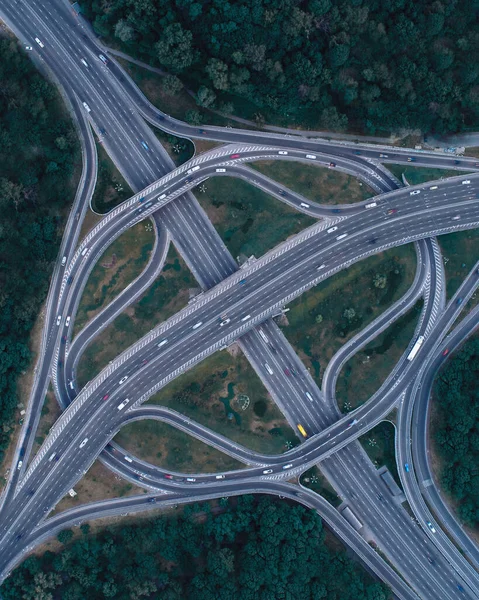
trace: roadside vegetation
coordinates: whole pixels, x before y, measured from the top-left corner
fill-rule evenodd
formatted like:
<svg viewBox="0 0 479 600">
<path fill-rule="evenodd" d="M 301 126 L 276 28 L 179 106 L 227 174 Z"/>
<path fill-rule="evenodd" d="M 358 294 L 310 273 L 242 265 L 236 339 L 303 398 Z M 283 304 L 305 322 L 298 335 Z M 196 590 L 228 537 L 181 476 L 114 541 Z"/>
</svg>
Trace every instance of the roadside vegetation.
<svg viewBox="0 0 479 600">
<path fill-rule="evenodd" d="M 450 358 L 440 372 L 434 388 L 432 421 L 429 429 L 437 458 L 433 463 L 443 490 L 449 496 L 458 515 L 465 524 L 477 530 L 479 523 L 479 403 L 477 399 L 477 384 L 479 377 L 479 337 L 477 333 L 473 338 L 466 342 L 461 349 Z"/>
<path fill-rule="evenodd" d="M 358 439 L 359 441 L 377 469 L 386 466 L 398 485 L 401 486 L 399 475 L 397 470 L 395 444 L 395 429 L 392 423 L 387 421 L 383 421 Z"/>
<path fill-rule="evenodd" d="M 342 501 L 330 483 L 317 466 L 315 466 L 304 472 L 301 476 L 300 481 L 303 486 L 317 493 L 322 496 L 335 507 L 341 506 Z"/>
<path fill-rule="evenodd" d="M 394 164 L 385 164 L 385 165 L 401 182 L 403 173 L 408 183 L 412 186 L 427 182 L 460 175 L 466 172 L 456 170 L 435 168 L 417 167 Z"/>
<path fill-rule="evenodd" d="M 141 274 L 148 262 L 154 242 L 154 233 L 151 221 L 145 219 L 126 231 L 112 243 L 100 258 L 90 274 L 82 295 L 75 320 L 75 334 L 82 330 L 84 325 L 103 309 L 133 281 Z"/>
<path fill-rule="evenodd" d="M 34 358 L 34 353 L 30 345 L 30 335 L 44 303 L 60 244 L 62 232 L 81 172 L 81 155 L 76 133 L 70 118 L 56 89 L 40 75 L 15 41 L 3 35 L 0 39 L 0 79 L 2 86 L 0 97 L 0 350 L 0 463 L 4 458 L 4 453 L 14 429 L 14 411 L 20 400 L 27 400 L 17 396 L 17 382 L 20 374 L 27 370 Z"/>
<path fill-rule="evenodd" d="M 169 407 L 187 416 L 238 443 L 262 453 L 279 454 L 291 448 L 299 442 L 295 434 L 280 411 L 272 400 L 255 372 L 237 346 L 233 346 L 231 350 L 217 352 L 181 376 L 171 382 L 148 400 L 148 403 L 159 404 Z"/>
<path fill-rule="evenodd" d="M 440 236 L 437 238 L 442 251 L 445 265 L 447 298 L 449 298 L 456 292 L 460 285 L 479 258 L 479 229 L 469 230 L 456 232 Z"/>
<path fill-rule="evenodd" d="M 272 179 L 309 199 L 318 203 L 334 205 L 338 204 L 351 204 L 365 200 L 376 194 L 370 187 L 361 182 L 357 178 L 337 170 L 323 166 L 310 165 L 295 161 L 259 161 L 250 165 Z"/>
<path fill-rule="evenodd" d="M 219 450 L 168 424 L 154 419 L 144 419 L 124 425 L 114 440 L 130 453 L 139 458 L 168 470 L 184 473 L 211 473 L 223 471 L 242 469 L 245 465 Z"/>
<path fill-rule="evenodd" d="M 189 300 L 189 289 L 198 287 L 196 282 L 189 270 L 171 244 L 162 273 L 136 302 L 130 306 L 96 337 L 86 350 L 80 361 L 78 369 L 78 380 L 80 388 L 88 381 L 97 374 L 114 358 L 153 328 L 183 308 Z"/>
<path fill-rule="evenodd" d="M 253 254 L 258 257 L 277 245 L 288 237 L 315 223 L 316 220 L 300 213 L 243 180 L 231 177 L 213 177 L 196 188 L 196 196 L 233 256 L 247 258 Z"/>
<path fill-rule="evenodd" d="M 423 304 L 421 299 L 414 307 L 358 352 L 344 365 L 338 378 L 336 389 L 336 399 L 341 412 L 350 412 L 368 400 L 381 386 L 393 369 L 413 338 Z"/>
<path fill-rule="evenodd" d="M 285 0 L 279 5 L 263 0 L 253 3 L 166 3 L 150 0 L 138 4 L 114 0 L 108 4 L 85 0 L 81 8 L 98 34 L 131 55 L 164 68 L 195 92 L 197 106 L 218 108 L 224 112 L 263 121 L 329 130 L 361 129 L 371 134 L 402 129 L 441 133 L 472 128 L 477 125 L 479 115 L 476 95 L 477 73 L 470 65 L 479 62 L 475 33 L 476 14 L 467 3 L 431 5 L 427 11 L 418 2 L 380 3 L 369 0 L 351 5 L 350 0 L 323 1 Z"/>
<path fill-rule="evenodd" d="M 65 546 L 61 551 L 27 558 L 1 586 L 3 599 L 58 597 L 67 599 L 86 598 L 114 598 L 128 600 L 149 596 L 173 600 L 216 600 L 230 598 L 256 600 L 259 595 L 270 598 L 327 598 L 331 600 L 387 600 L 389 593 L 385 585 L 376 581 L 346 554 L 344 547 L 326 542 L 322 521 L 314 511 L 267 497 L 242 496 L 236 499 L 221 501 L 228 510 L 214 514 L 209 503 L 188 505 L 178 518 L 169 518 L 160 515 L 134 524 L 110 526 L 95 535 L 88 535 L 88 525 L 82 525 L 83 537 L 72 541 L 74 533 L 71 529 L 62 530 L 56 538 Z"/>
<path fill-rule="evenodd" d="M 354 264 L 322 282 L 292 302 L 289 306 L 286 323 L 282 325 L 283 331 L 317 382 L 321 384 L 323 371 L 333 355 L 344 343 L 378 316 L 405 293 L 414 280 L 416 262 L 414 246 L 410 244 L 385 251 Z"/>
<path fill-rule="evenodd" d="M 96 142 L 96 146 L 98 158 L 98 167 L 97 180 L 91 202 L 92 207 L 94 211 L 101 214 L 105 214 L 129 198 L 134 194 L 129 185 L 118 170 L 101 143 Z"/>
<path fill-rule="evenodd" d="M 179 166 L 193 157 L 195 149 L 194 144 L 188 139 L 175 136 L 164 132 L 155 127 L 151 127 L 154 134 L 160 142 L 176 166 Z"/>
</svg>

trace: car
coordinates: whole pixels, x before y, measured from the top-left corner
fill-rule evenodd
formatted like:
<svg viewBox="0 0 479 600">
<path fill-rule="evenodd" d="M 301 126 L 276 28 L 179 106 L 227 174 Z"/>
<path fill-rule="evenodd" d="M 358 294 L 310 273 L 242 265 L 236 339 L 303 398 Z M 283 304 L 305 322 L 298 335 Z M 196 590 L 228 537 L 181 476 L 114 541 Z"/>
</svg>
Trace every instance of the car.
<svg viewBox="0 0 479 600">
<path fill-rule="evenodd" d="M 44 45 L 41 40 L 37 37 L 35 37 L 35 40 L 38 45 L 42 48 L 44 48 Z"/>
<path fill-rule="evenodd" d="M 146 142 L 142 140 L 141 142 L 141 146 L 142 145 L 144 149 L 148 151 L 149 149 L 149 148 Z"/>
<path fill-rule="evenodd" d="M 288 152 L 286 151 L 278 151 L 278 154 L 281 155 L 288 155 Z"/>
<path fill-rule="evenodd" d="M 62 319 L 61 315 L 59 315 L 58 314 L 57 319 L 56 323 L 58 327 L 59 326 L 61 322 L 61 317 Z"/>
<path fill-rule="evenodd" d="M 376 495 L 378 500 L 382 502 L 384 499 L 382 495 L 382 494 L 379 493 Z"/>
<path fill-rule="evenodd" d="M 69 316 L 67 316 L 65 323 L 65 327 L 68 327 L 70 323 L 71 317 Z"/>
<path fill-rule="evenodd" d="M 446 356 L 449 352 L 449 349 L 447 348 L 442 352 L 442 356 Z"/>
<path fill-rule="evenodd" d="M 263 470 L 263 474 L 269 474 L 273 472 L 273 470 L 271 469 L 265 469 L 267 470 Z"/>
<path fill-rule="evenodd" d="M 330 162 L 329 165 L 329 167 L 336 167 L 336 163 L 332 162 Z"/>
<path fill-rule="evenodd" d="M 286 369 L 285 367 L 284 372 L 288 377 L 291 377 L 291 371 L 287 368 Z"/>
<path fill-rule="evenodd" d="M 143 359 L 142 362 L 143 365 L 148 363 L 149 362 L 148 359 Z"/>
<path fill-rule="evenodd" d="M 162 115 L 157 115 L 157 120 L 162 121 L 166 120 L 164 119 L 166 118 Z"/>
<path fill-rule="evenodd" d="M 105 64 L 108 64 L 109 61 L 108 60 L 103 54 L 99 54 L 99 57 L 101 61 Z"/>
<path fill-rule="evenodd" d="M 410 192 L 410 194 L 411 196 L 420 194 L 420 190 L 414 190 Z"/>
<path fill-rule="evenodd" d="M 387 211 L 387 215 L 389 215 L 396 214 L 398 210 L 397 208 L 392 208 Z"/>
<path fill-rule="evenodd" d="M 233 154 L 230 157 L 231 159 L 235 159 L 240 158 L 240 154 Z"/>
<path fill-rule="evenodd" d="M 22 533 L 18 534 L 15 538 L 15 540 L 20 540 L 23 536 L 23 534 Z"/>
<path fill-rule="evenodd" d="M 87 443 L 88 442 L 88 438 L 84 438 L 80 444 L 79 447 L 80 449 L 84 447 Z"/>
<path fill-rule="evenodd" d="M 121 385 L 128 379 L 128 375 L 124 376 L 119 382 L 119 385 Z"/>
<path fill-rule="evenodd" d="M 224 479 L 225 477 L 225 475 L 217 475 L 216 474 L 215 479 Z"/>
<path fill-rule="evenodd" d="M 457 589 L 461 592 L 464 592 L 465 591 L 463 586 L 461 584 L 457 583 L 456 585 Z"/>
<path fill-rule="evenodd" d="M 458 160 L 454 160 L 454 164 L 456 165 L 460 164 L 460 161 Z"/>
<path fill-rule="evenodd" d="M 18 462 L 17 469 L 20 470 L 23 464 L 23 461 L 21 460 Z"/>
<path fill-rule="evenodd" d="M 405 462 L 404 467 L 405 472 L 407 472 L 407 474 L 410 470 L 409 464 L 407 462 L 406 464 Z"/>
<path fill-rule="evenodd" d="M 205 134 L 206 133 L 204 129 L 199 129 L 199 133 L 201 134 Z"/>
<path fill-rule="evenodd" d="M 310 154 L 306 154 L 306 158 L 314 160 L 315 158 L 316 160 L 316 155 Z"/>
<path fill-rule="evenodd" d="M 284 190 L 280 190 L 278 191 L 279 195 L 283 196 L 285 195 L 285 191 Z"/>
<path fill-rule="evenodd" d="M 72 284 L 74 278 L 72 277 L 74 276 L 69 276 L 67 280 L 67 284 L 70 285 L 71 285 L 71 282 Z"/>
<path fill-rule="evenodd" d="M 334 226 L 330 228 L 327 230 L 328 235 L 330 233 L 331 233 L 335 232 L 338 228 L 337 226 Z"/>
<path fill-rule="evenodd" d="M 28 51 L 32 51 L 33 49 L 33 47 L 31 46 L 25 46 L 25 50 Z"/>
<path fill-rule="evenodd" d="M 246 279 L 243 279 L 239 281 L 239 285 L 245 285 L 246 283 Z"/>
<path fill-rule="evenodd" d="M 434 527 L 431 522 L 427 521 L 426 523 L 428 527 L 431 531 L 432 533 L 436 533 L 436 529 Z"/>
<path fill-rule="evenodd" d="M 415 162 L 416 160 L 415 158 L 409 157 L 407 159 L 408 162 Z"/>
<path fill-rule="evenodd" d="M 293 467 L 293 465 L 294 464 L 290 463 L 285 465 L 281 468 L 284 470 L 285 470 L 289 469 Z"/>
<path fill-rule="evenodd" d="M 167 479 L 172 480 L 173 478 L 174 477 L 170 474 L 166 474 L 163 476 Z"/>
<path fill-rule="evenodd" d="M 105 394 L 102 398 L 103 401 L 105 401 L 109 398 L 109 394 Z"/>
<path fill-rule="evenodd" d="M 89 106 L 86 102 L 82 102 L 83 106 L 88 113 L 90 113 L 91 112 L 91 108 Z"/>
<path fill-rule="evenodd" d="M 58 362 L 58 368 L 62 368 L 63 364 L 63 362 L 64 361 L 60 360 Z"/>
<path fill-rule="evenodd" d="M 379 154 L 380 158 L 386 158 L 389 156 L 386 154 L 380 154 L 380 156 Z"/>
<path fill-rule="evenodd" d="M 61 264 L 63 266 L 65 266 L 67 258 L 65 255 L 62 259 Z"/>
<path fill-rule="evenodd" d="M 156 503 L 156 498 L 149 498 L 148 501 L 150 503 Z"/>
<path fill-rule="evenodd" d="M 459 297 L 456 302 L 457 306 L 458 305 L 462 304 L 463 300 L 463 298 L 461 297 Z"/>
<path fill-rule="evenodd" d="M 464 180 L 460 183 L 465 184 L 469 184 L 471 183 L 470 180 Z"/>
<path fill-rule="evenodd" d="M 340 209 L 332 209 L 332 213 L 338 214 L 336 213 L 340 213 L 343 211 Z"/>
<path fill-rule="evenodd" d="M 373 238 L 369 240 L 368 243 L 371 244 L 376 244 L 378 240 L 376 239 L 378 238 Z"/>
<path fill-rule="evenodd" d="M 433 565 L 435 561 L 433 559 L 430 555 L 427 555 L 427 559 L 429 563 Z"/>
<path fill-rule="evenodd" d="M 453 217 L 452 220 L 455 221 L 459 220 L 460 219 L 460 215 L 457 215 Z"/>
<path fill-rule="evenodd" d="M 195 482 L 196 480 L 196 478 L 188 477 L 186 479 L 187 482 Z"/>
<path fill-rule="evenodd" d="M 228 324 L 231 320 L 230 318 L 225 318 L 224 320 L 220 321 L 220 325 L 221 327 Z"/>
<path fill-rule="evenodd" d="M 104 136 L 105 134 L 106 136 L 106 130 L 103 128 L 99 128 L 99 133 Z"/>
<path fill-rule="evenodd" d="M 81 58 L 81 63 L 87 68 L 89 68 L 89 66 L 87 62 L 84 58 Z"/>
<path fill-rule="evenodd" d="M 354 152 L 355 155 L 359 155 L 362 153 L 358 150 L 357 150 L 355 151 Z"/>
</svg>

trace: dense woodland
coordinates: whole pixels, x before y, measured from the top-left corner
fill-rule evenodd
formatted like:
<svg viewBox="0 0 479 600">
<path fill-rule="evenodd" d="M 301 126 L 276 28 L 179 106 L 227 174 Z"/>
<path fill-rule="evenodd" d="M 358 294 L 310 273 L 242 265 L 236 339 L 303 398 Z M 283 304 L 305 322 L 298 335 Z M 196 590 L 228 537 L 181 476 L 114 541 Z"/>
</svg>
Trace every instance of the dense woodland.
<svg viewBox="0 0 479 600">
<path fill-rule="evenodd" d="M 237 499 L 235 508 L 213 516 L 209 504 L 187 506 L 179 519 L 160 517 L 133 525 L 110 527 L 95 536 L 88 535 L 88 526 L 83 526 L 85 535 L 70 543 L 72 530 L 62 531 L 58 537 L 67 547 L 57 554 L 48 551 L 41 557 L 29 557 L 1 587 L 3 600 L 45 600 L 49 599 L 76 600 L 114 598 L 118 600 L 134 600 L 144 597 L 165 600 L 329 600 L 385 600 L 390 596 L 384 585 L 374 581 L 342 551 L 332 550 L 325 545 L 321 519 L 314 512 L 297 505 L 293 506 L 264 497 L 243 496 Z"/>
<path fill-rule="evenodd" d="M 29 335 L 45 298 L 59 245 L 59 228 L 63 220 L 64 210 L 72 201 L 74 188 L 72 181 L 75 159 L 79 161 L 79 149 L 75 131 L 62 106 L 58 93 L 36 70 L 14 41 L 3 38 L 0 42 L 0 322 L 0 461 L 10 436 L 14 410 L 18 402 L 16 388 L 18 376 L 28 366 L 31 357 L 28 347 Z"/>
<path fill-rule="evenodd" d="M 197 104 L 237 112 L 243 100 L 253 101 L 268 119 L 273 114 L 276 120 L 294 122 L 336 130 L 352 127 L 373 133 L 379 130 L 419 129 L 423 131 L 448 132 L 479 125 L 479 0 L 103 0 L 82 0 L 81 7 L 99 34 L 121 43 L 124 50 L 153 64 L 162 65 L 197 91 Z M 177 89 L 174 79 L 170 79 L 171 88 Z"/>
<path fill-rule="evenodd" d="M 436 384 L 435 399 L 439 409 L 438 420 L 434 434 L 437 448 L 443 461 L 441 472 L 441 480 L 444 488 L 458 503 L 458 514 L 468 525 L 476 527 L 479 525 L 479 391 L 478 387 L 479 375 L 479 338 L 476 337 L 465 344 L 458 354 L 453 356 L 441 373 Z"/>
</svg>

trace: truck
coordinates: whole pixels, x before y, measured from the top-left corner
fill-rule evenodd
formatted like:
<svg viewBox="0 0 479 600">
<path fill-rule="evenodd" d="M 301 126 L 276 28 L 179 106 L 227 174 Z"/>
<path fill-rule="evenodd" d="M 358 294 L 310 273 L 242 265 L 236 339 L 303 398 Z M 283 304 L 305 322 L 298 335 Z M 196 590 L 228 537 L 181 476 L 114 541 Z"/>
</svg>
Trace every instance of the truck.
<svg viewBox="0 0 479 600">
<path fill-rule="evenodd" d="M 424 336 L 419 336 L 410 352 L 409 353 L 407 357 L 407 361 L 412 361 L 416 356 L 424 341 Z"/>
<path fill-rule="evenodd" d="M 342 511 L 343 516 L 356 531 L 359 531 L 363 526 L 362 522 L 361 522 L 349 507 L 345 507 Z"/>
<path fill-rule="evenodd" d="M 299 431 L 304 438 L 307 438 L 307 433 L 304 428 L 301 424 L 297 424 L 297 427 Z"/>
</svg>

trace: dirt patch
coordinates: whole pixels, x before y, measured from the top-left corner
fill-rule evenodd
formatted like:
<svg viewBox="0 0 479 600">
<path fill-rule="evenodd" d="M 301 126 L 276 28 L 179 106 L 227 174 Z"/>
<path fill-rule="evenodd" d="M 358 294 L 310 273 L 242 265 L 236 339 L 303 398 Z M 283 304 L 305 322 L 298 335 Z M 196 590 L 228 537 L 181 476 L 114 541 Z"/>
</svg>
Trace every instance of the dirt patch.
<svg viewBox="0 0 479 600">
<path fill-rule="evenodd" d="M 87 209 L 81 228 L 79 236 L 79 245 L 84 238 L 90 231 L 92 229 L 103 219 L 103 215 L 98 215 L 89 209 Z"/>
<path fill-rule="evenodd" d="M 35 438 L 33 443 L 31 456 L 33 457 L 36 453 L 47 436 L 50 429 L 60 416 L 62 412 L 58 404 L 51 386 L 50 386 L 46 395 L 44 403 L 42 408 L 41 415 Z"/>
<path fill-rule="evenodd" d="M 217 142 L 206 140 L 199 140 L 195 139 L 194 144 L 196 149 L 195 156 L 202 153 L 212 149 L 215 148 L 220 147 L 224 145 L 225 144 L 221 142 Z"/>
</svg>

